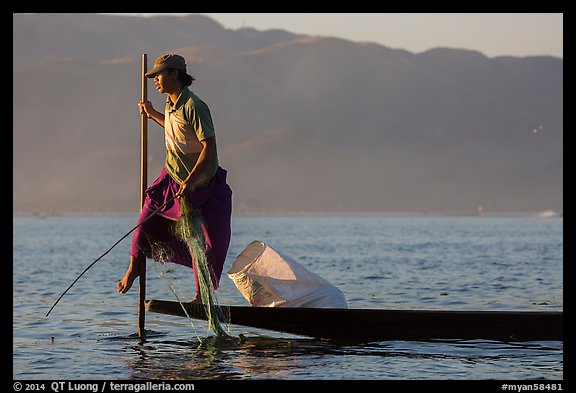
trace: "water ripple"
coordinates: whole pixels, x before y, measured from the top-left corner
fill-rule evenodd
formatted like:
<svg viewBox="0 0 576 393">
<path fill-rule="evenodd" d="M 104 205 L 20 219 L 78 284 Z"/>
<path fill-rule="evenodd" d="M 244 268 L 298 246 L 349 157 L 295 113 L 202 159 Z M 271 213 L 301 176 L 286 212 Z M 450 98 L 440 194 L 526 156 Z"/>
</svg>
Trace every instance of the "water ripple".
<svg viewBox="0 0 576 393">
<path fill-rule="evenodd" d="M 50 306 L 82 269 L 134 224 L 135 215 L 63 215 L 45 217 L 13 216 L 13 377 L 19 379 L 170 379 L 509 379 L 563 379 L 563 342 L 506 343 L 486 340 L 394 341 L 359 344 L 308 339 L 274 332 L 230 326 L 230 339 L 205 338 L 200 344 L 195 336 L 206 337 L 209 330 L 204 322 L 194 321 L 193 326 L 181 318 L 155 314 L 147 314 L 148 338 L 143 342 L 136 336 L 137 290 L 121 296 L 114 290 L 128 263 L 129 239 L 119 245 L 78 282 L 48 318 L 43 318 Z M 528 217 L 390 217 L 383 215 L 313 215 L 241 215 L 233 217 L 233 235 L 224 272 L 243 248 L 255 238 L 267 242 L 338 286 L 346 296 L 351 308 L 482 310 L 563 310 L 563 219 L 536 219 Z M 185 298 L 193 297 L 193 277 L 190 269 L 175 266 L 169 278 Z M 147 290 L 149 298 L 172 300 L 173 294 L 150 268 Z M 224 274 L 218 296 L 222 303 L 243 305 L 247 302 Z M 254 334 L 263 334 L 275 337 L 271 339 Z"/>
</svg>

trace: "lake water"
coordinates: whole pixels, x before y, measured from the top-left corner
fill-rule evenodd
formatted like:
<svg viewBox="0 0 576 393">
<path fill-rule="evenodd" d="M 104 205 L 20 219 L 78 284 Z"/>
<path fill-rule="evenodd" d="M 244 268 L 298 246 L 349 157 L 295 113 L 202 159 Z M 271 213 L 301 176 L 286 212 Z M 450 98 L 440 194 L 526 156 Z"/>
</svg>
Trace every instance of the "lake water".
<svg viewBox="0 0 576 393">
<path fill-rule="evenodd" d="M 60 294 L 87 265 L 136 224 L 136 214 L 79 214 L 46 216 L 13 215 L 13 379 L 412 379 L 563 379 L 563 342 L 554 341 L 530 342 L 503 342 L 483 340 L 427 341 L 389 341 L 347 345 L 238 326 L 230 326 L 231 339 L 221 343 L 210 339 L 206 322 L 189 320 L 160 314 L 147 314 L 146 327 L 150 335 L 143 344 L 135 336 L 137 321 L 137 282 L 129 293 L 120 297 L 114 288 L 128 265 L 130 237 L 122 242 L 87 273 L 62 300 L 48 318 L 43 317 Z M 233 236 L 218 295 L 221 304 L 248 305 L 225 273 L 241 250 L 253 240 L 262 240 L 335 284 L 346 296 L 350 308 L 473 310 L 518 310 L 563 311 L 563 217 L 542 218 L 526 216 L 494 217 L 399 216 L 351 214 L 243 214 L 233 216 Z M 170 264 L 175 269 L 167 275 L 181 296 L 190 299 L 195 288 L 191 269 Z M 149 260 L 148 265 L 147 298 L 174 300 L 165 279 L 159 277 Z M 262 339 L 257 333 L 290 340 Z M 248 331 L 247 340 L 239 340 L 239 334 Z"/>
</svg>

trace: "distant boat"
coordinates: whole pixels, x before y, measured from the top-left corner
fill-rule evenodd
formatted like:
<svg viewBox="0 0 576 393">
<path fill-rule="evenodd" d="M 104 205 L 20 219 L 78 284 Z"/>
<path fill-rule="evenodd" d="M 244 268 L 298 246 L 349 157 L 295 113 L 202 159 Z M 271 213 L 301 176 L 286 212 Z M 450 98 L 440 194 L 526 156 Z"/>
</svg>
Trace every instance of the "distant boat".
<svg viewBox="0 0 576 393">
<path fill-rule="evenodd" d="M 535 216 L 543 218 L 555 217 L 559 214 L 552 210 L 547 210 L 535 214 Z"/>
</svg>

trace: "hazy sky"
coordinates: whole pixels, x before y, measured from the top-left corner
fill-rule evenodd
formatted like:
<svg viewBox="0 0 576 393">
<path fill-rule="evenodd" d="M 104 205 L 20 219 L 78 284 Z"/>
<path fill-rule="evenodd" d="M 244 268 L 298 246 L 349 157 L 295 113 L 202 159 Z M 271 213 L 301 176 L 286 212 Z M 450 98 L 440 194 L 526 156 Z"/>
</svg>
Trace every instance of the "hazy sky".
<svg viewBox="0 0 576 393">
<path fill-rule="evenodd" d="M 204 13 L 222 24 L 226 28 L 252 27 L 260 30 L 278 28 L 293 32 L 314 35 L 334 36 L 356 41 L 370 41 L 394 48 L 406 49 L 412 52 L 419 52 L 435 47 L 443 46 L 478 50 L 488 56 L 511 55 L 516 56 L 539 55 L 550 55 L 563 57 L 563 14 L 559 13 L 411 13 L 219 13 Z M 159 14 L 129 14 L 143 16 L 160 15 Z"/>
</svg>

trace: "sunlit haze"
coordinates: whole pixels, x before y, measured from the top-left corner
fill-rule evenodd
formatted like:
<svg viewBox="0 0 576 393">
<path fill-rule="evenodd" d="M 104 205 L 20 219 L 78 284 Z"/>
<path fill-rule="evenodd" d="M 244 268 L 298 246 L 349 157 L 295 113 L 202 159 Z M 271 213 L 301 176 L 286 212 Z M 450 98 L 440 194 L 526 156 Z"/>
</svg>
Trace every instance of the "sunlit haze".
<svg viewBox="0 0 576 393">
<path fill-rule="evenodd" d="M 559 13 L 203 13 L 221 23 L 224 27 L 234 29 L 249 27 L 261 30 L 270 29 L 283 29 L 296 33 L 339 37 L 355 41 L 372 41 L 389 47 L 405 49 L 414 52 L 420 52 L 436 47 L 448 47 L 472 49 L 477 50 L 491 57 L 504 55 L 519 56 L 548 55 L 563 57 L 563 14 Z M 184 14 L 164 14 L 142 13 L 133 15 L 143 16 L 166 15 L 186 15 Z"/>
</svg>

